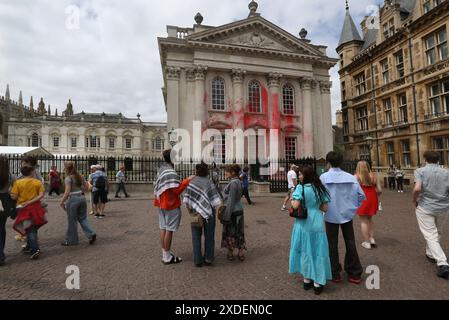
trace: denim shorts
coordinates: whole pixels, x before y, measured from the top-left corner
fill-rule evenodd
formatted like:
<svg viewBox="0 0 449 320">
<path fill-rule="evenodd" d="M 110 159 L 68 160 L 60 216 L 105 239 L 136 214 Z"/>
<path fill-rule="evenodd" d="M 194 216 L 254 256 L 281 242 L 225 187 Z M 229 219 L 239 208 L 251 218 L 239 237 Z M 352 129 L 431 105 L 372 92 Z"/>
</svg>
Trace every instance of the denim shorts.
<svg viewBox="0 0 449 320">
<path fill-rule="evenodd" d="M 181 220 L 181 210 L 182 209 L 178 208 L 173 210 L 168 211 L 160 209 L 159 210 L 159 226 L 161 230 L 170 231 L 170 232 L 174 232 L 178 231 L 180 226 Z"/>
</svg>

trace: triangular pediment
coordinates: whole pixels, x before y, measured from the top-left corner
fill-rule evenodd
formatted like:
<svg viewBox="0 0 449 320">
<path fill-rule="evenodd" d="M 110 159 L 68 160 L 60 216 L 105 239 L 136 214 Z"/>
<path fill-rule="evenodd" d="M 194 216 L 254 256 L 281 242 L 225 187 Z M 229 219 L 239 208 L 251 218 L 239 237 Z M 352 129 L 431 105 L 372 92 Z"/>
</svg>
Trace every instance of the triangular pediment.
<svg viewBox="0 0 449 320">
<path fill-rule="evenodd" d="M 246 19 L 218 27 L 210 28 L 205 31 L 190 35 L 186 38 L 190 42 L 205 42 L 213 44 L 248 47 L 269 50 L 273 50 L 291 53 L 314 56 L 324 56 L 324 54 L 314 46 L 309 44 L 307 40 L 300 39 L 265 19 L 259 16 Z"/>
</svg>

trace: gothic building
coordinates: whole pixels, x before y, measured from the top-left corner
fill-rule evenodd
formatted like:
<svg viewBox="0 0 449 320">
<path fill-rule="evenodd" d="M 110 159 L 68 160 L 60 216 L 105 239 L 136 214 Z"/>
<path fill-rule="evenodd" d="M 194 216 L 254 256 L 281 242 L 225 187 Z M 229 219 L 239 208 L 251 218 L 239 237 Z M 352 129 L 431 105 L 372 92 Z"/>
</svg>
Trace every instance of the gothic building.
<svg viewBox="0 0 449 320">
<path fill-rule="evenodd" d="M 372 159 L 374 165 L 384 171 L 390 165 L 403 166 L 412 180 L 413 169 L 423 164 L 423 153 L 427 150 L 440 151 L 442 164 L 449 165 L 449 60 L 447 36 L 449 29 L 449 0 L 391 0 L 385 2 L 380 9 L 379 17 L 367 17 L 361 22 L 362 36 L 359 32 L 350 14 L 348 5 L 340 41 L 337 51 L 340 56 L 340 72 L 344 137 L 344 144 L 349 157 Z"/>
<path fill-rule="evenodd" d="M 159 123 L 143 122 L 138 114 L 136 118 L 128 118 L 121 114 L 93 113 L 75 113 L 74 108 L 70 99 L 65 110 L 59 115 L 57 108 L 52 113 L 52 106 L 46 105 L 42 97 L 36 109 L 32 96 L 29 106 L 24 105 L 21 91 L 17 102 L 11 100 L 9 86 L 8 84 L 5 96 L 0 98 L 0 128 L 1 144 L 8 146 L 21 146 L 42 147 L 54 155 L 109 156 L 107 157 L 122 156 L 149 156 L 160 157 L 161 152 L 168 147 L 166 123 Z"/>
<path fill-rule="evenodd" d="M 325 46 L 313 44 L 307 37 L 307 31 L 303 29 L 295 36 L 262 17 L 257 11 L 259 5 L 253 0 L 249 5 L 249 15 L 244 19 L 216 27 L 203 24 L 203 17 L 198 13 L 195 17 L 195 24 L 191 27 L 167 26 L 168 37 L 158 38 L 164 81 L 163 91 L 168 115 L 168 128 L 181 128 L 192 132 L 194 121 L 200 122 L 203 129 L 217 129 L 221 134 L 214 138 L 214 153 L 217 158 L 222 158 L 225 148 L 224 132 L 228 129 L 280 130 L 278 157 L 290 159 L 310 156 L 323 157 L 329 151 L 333 149 L 330 90 L 331 86 L 329 71 L 339 60 L 327 57 Z M 246 140 L 247 151 L 260 145 L 257 137 L 251 137 Z"/>
</svg>

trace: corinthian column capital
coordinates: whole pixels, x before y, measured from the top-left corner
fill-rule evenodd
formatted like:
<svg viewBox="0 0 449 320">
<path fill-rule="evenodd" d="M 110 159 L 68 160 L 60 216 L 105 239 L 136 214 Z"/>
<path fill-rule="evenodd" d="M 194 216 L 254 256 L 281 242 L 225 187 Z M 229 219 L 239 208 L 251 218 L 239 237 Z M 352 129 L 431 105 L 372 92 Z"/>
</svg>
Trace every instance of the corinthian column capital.
<svg viewBox="0 0 449 320">
<path fill-rule="evenodd" d="M 321 81 L 319 82 L 320 88 L 322 93 L 330 93 L 332 86 L 332 82 L 330 81 Z"/>
<path fill-rule="evenodd" d="M 313 78 L 309 77 L 304 77 L 300 79 L 300 85 L 302 89 L 306 90 L 310 90 L 314 87 L 316 87 L 316 82 Z"/>
<path fill-rule="evenodd" d="M 180 80 L 181 68 L 172 66 L 167 66 L 165 70 L 166 72 L 166 76 L 168 80 Z"/>
<path fill-rule="evenodd" d="M 205 80 L 206 75 L 208 68 L 207 66 L 196 66 L 195 71 L 195 80 Z"/>
<path fill-rule="evenodd" d="M 279 73 L 269 73 L 268 78 L 268 85 L 271 87 L 280 86 L 280 79 L 281 79 L 283 75 Z"/>
<path fill-rule="evenodd" d="M 246 71 L 241 69 L 232 69 L 231 74 L 233 83 L 239 83 L 243 82 L 244 78 L 246 74 Z"/>
</svg>

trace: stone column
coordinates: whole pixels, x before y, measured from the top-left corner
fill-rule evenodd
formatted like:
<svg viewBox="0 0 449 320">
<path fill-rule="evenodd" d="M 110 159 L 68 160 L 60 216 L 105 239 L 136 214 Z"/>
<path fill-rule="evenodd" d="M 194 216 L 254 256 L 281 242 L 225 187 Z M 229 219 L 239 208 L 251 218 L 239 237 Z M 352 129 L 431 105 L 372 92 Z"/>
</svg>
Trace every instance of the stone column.
<svg viewBox="0 0 449 320">
<path fill-rule="evenodd" d="M 168 126 L 168 130 L 174 129 L 178 129 L 180 124 L 179 119 L 179 84 L 181 69 L 177 67 L 170 66 L 166 67 L 167 89 L 167 108 Z"/>
<path fill-rule="evenodd" d="M 197 66 L 195 69 L 195 110 L 194 108 L 195 116 L 195 121 L 201 121 L 203 130 L 206 126 L 207 106 L 205 84 L 205 80 L 207 72 L 207 67 L 201 66 Z"/>
<path fill-rule="evenodd" d="M 322 129 L 323 135 L 323 152 L 326 154 L 333 150 L 333 140 L 332 117 L 331 92 L 332 83 L 329 81 L 321 81 L 320 84 L 321 95 L 322 117 L 323 131 Z"/>
<path fill-rule="evenodd" d="M 244 117 L 244 101 L 245 101 L 244 97 L 243 82 L 246 71 L 239 69 L 233 69 L 232 72 L 233 94 L 232 112 L 233 120 L 233 129 L 240 129 L 245 130 Z"/>
<path fill-rule="evenodd" d="M 270 73 L 268 76 L 269 98 L 268 119 L 268 125 L 269 129 L 279 130 L 277 140 L 279 143 L 279 148 L 281 148 L 281 137 L 280 133 L 281 127 L 280 94 L 280 80 L 282 77 L 282 75 L 278 73 Z M 267 155 L 270 154 L 269 136 L 269 132 L 267 132 L 267 140 L 266 142 L 268 146 Z M 277 150 L 280 156 L 282 150 Z"/>
<path fill-rule="evenodd" d="M 303 130 L 304 152 L 303 157 L 314 157 L 314 145 L 313 122 L 312 99 L 311 91 L 313 80 L 312 78 L 302 78 L 300 82 L 302 91 L 303 101 Z"/>
</svg>

